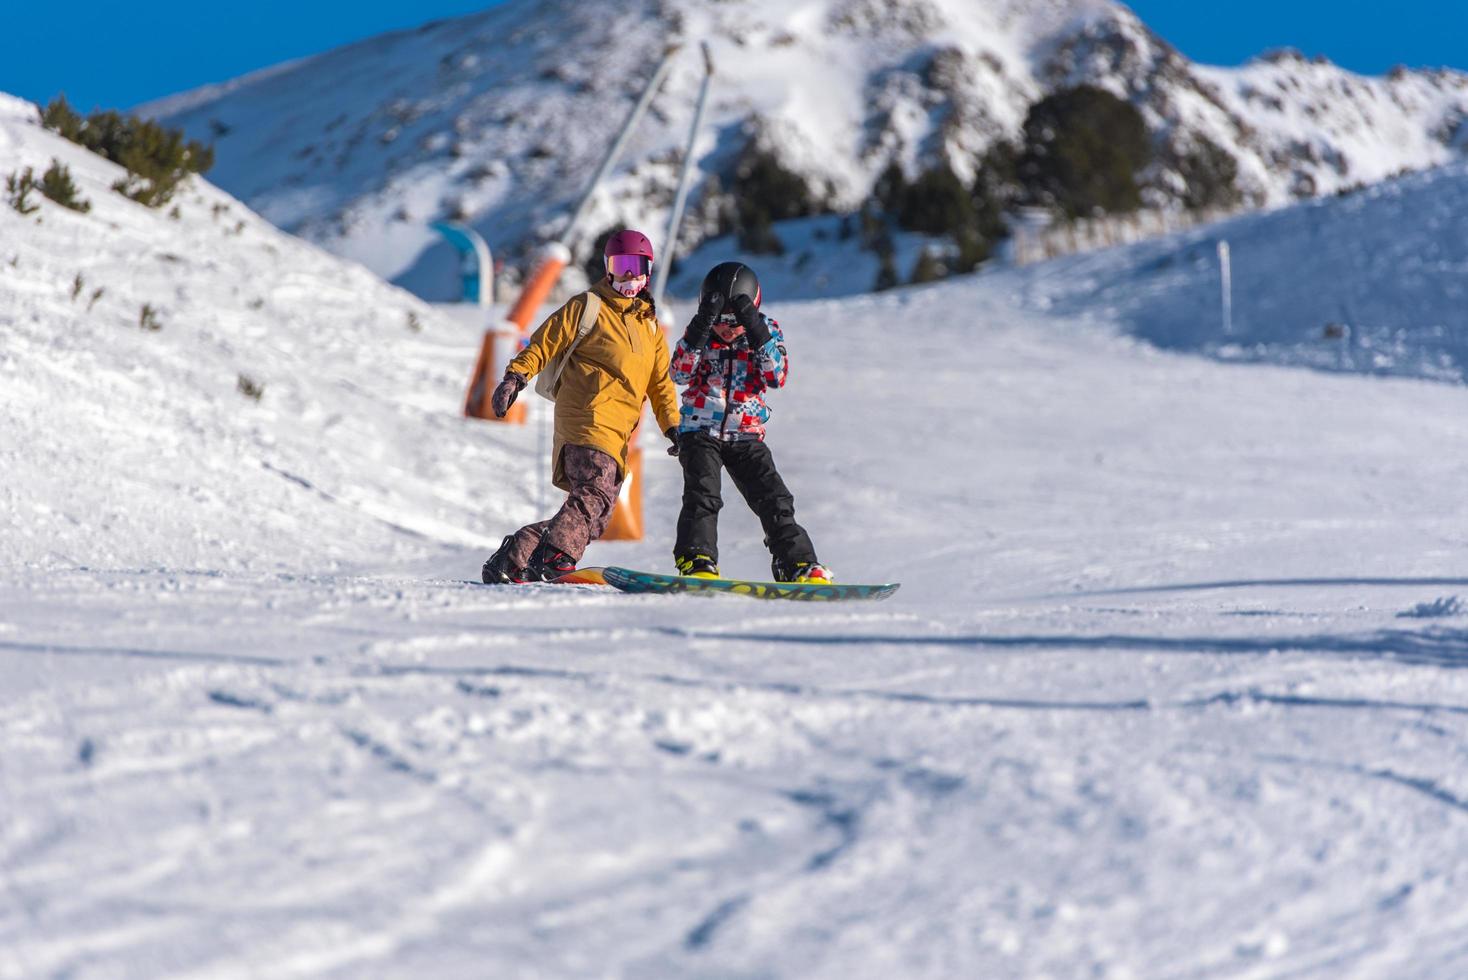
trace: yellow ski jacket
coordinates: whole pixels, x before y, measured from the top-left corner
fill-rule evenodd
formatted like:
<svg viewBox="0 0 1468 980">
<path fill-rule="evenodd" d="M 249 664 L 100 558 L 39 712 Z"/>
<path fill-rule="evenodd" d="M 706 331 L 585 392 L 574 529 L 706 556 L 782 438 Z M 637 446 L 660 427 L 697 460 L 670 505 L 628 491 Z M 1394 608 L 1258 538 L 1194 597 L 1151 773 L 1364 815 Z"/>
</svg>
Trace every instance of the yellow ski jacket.
<svg viewBox="0 0 1468 980">
<path fill-rule="evenodd" d="M 625 479 L 630 437 L 641 416 L 644 401 L 651 400 L 660 433 L 679 424 L 677 393 L 669 373 L 670 357 L 666 341 L 657 322 L 652 303 L 642 297 L 628 298 L 619 295 L 605 278 L 593 288 L 603 304 L 596 323 L 576 347 L 564 368 L 556 396 L 553 455 L 553 482 L 559 489 L 570 490 L 560 458 L 565 445 L 587 446 L 603 451 L 618 461 L 619 479 Z M 529 378 L 539 373 L 552 358 L 573 343 L 586 301 L 578 294 L 545 320 L 530 338 L 529 345 L 511 360 L 508 368 Z"/>
</svg>

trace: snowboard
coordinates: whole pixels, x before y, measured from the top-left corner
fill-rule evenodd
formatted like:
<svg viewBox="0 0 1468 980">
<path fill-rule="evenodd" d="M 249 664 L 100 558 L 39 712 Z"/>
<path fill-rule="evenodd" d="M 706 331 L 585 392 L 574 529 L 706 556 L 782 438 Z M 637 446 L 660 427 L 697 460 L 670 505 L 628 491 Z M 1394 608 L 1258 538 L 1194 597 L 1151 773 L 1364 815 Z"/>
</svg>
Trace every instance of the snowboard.
<svg viewBox="0 0 1468 980">
<path fill-rule="evenodd" d="M 600 567 L 578 568 L 571 572 L 546 582 L 524 583 L 505 583 L 517 585 L 578 585 L 609 586 L 602 575 L 603 569 Z M 484 583 L 470 580 L 469 584 L 479 585 Z M 497 584 L 491 587 L 501 587 Z"/>
<path fill-rule="evenodd" d="M 878 584 L 826 584 L 752 581 L 728 579 L 713 579 L 639 571 L 610 566 L 598 570 L 605 583 L 625 592 L 660 594 L 686 593 L 716 595 L 720 594 L 739 595 L 762 599 L 779 599 L 803 601 L 883 600 L 898 591 L 900 583 Z M 579 570 L 590 573 L 593 569 Z"/>
<path fill-rule="evenodd" d="M 553 580 L 548 584 L 596 585 L 608 585 L 603 575 L 604 569 L 600 567 L 579 568 Z"/>
</svg>

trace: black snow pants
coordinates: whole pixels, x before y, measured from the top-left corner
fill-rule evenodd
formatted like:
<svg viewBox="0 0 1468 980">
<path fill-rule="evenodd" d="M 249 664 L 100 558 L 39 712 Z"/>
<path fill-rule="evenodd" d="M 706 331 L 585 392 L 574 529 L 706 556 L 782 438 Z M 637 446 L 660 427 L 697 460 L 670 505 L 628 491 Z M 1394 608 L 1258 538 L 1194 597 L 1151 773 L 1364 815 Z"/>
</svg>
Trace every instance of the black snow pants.
<svg viewBox="0 0 1468 980">
<path fill-rule="evenodd" d="M 774 559 L 785 565 L 818 561 L 811 541 L 805 530 L 795 521 L 793 497 L 777 471 L 770 449 L 761 440 L 721 441 L 703 431 L 679 433 L 679 457 L 684 473 L 684 488 L 674 553 L 676 558 L 705 554 L 717 563 L 717 517 L 722 506 L 721 469 L 727 469 L 734 484 L 763 525 L 766 545 Z"/>
</svg>

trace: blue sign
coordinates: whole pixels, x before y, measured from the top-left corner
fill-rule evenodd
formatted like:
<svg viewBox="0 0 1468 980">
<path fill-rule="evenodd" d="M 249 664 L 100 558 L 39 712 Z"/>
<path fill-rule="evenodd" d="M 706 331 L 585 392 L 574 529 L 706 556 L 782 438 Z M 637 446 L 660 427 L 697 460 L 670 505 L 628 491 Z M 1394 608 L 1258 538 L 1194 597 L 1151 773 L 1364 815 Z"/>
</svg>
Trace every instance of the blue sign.
<svg viewBox="0 0 1468 980">
<path fill-rule="evenodd" d="M 493 268 L 488 247 L 483 238 L 473 229 L 461 224 L 452 222 L 435 222 L 430 226 L 438 232 L 458 251 L 460 259 L 461 293 L 462 301 L 482 306 L 492 305 L 493 300 Z"/>
</svg>

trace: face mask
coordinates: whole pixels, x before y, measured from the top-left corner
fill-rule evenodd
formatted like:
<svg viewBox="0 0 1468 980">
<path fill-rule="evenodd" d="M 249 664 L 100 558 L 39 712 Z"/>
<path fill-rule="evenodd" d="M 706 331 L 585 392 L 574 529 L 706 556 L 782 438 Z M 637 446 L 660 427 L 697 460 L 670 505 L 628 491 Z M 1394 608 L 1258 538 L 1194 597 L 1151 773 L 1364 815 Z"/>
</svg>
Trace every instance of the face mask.
<svg viewBox="0 0 1468 980">
<path fill-rule="evenodd" d="M 613 280 L 612 285 L 617 292 L 627 298 L 632 298 L 638 295 L 647 285 L 648 277 L 645 275 L 622 281 Z"/>
</svg>

